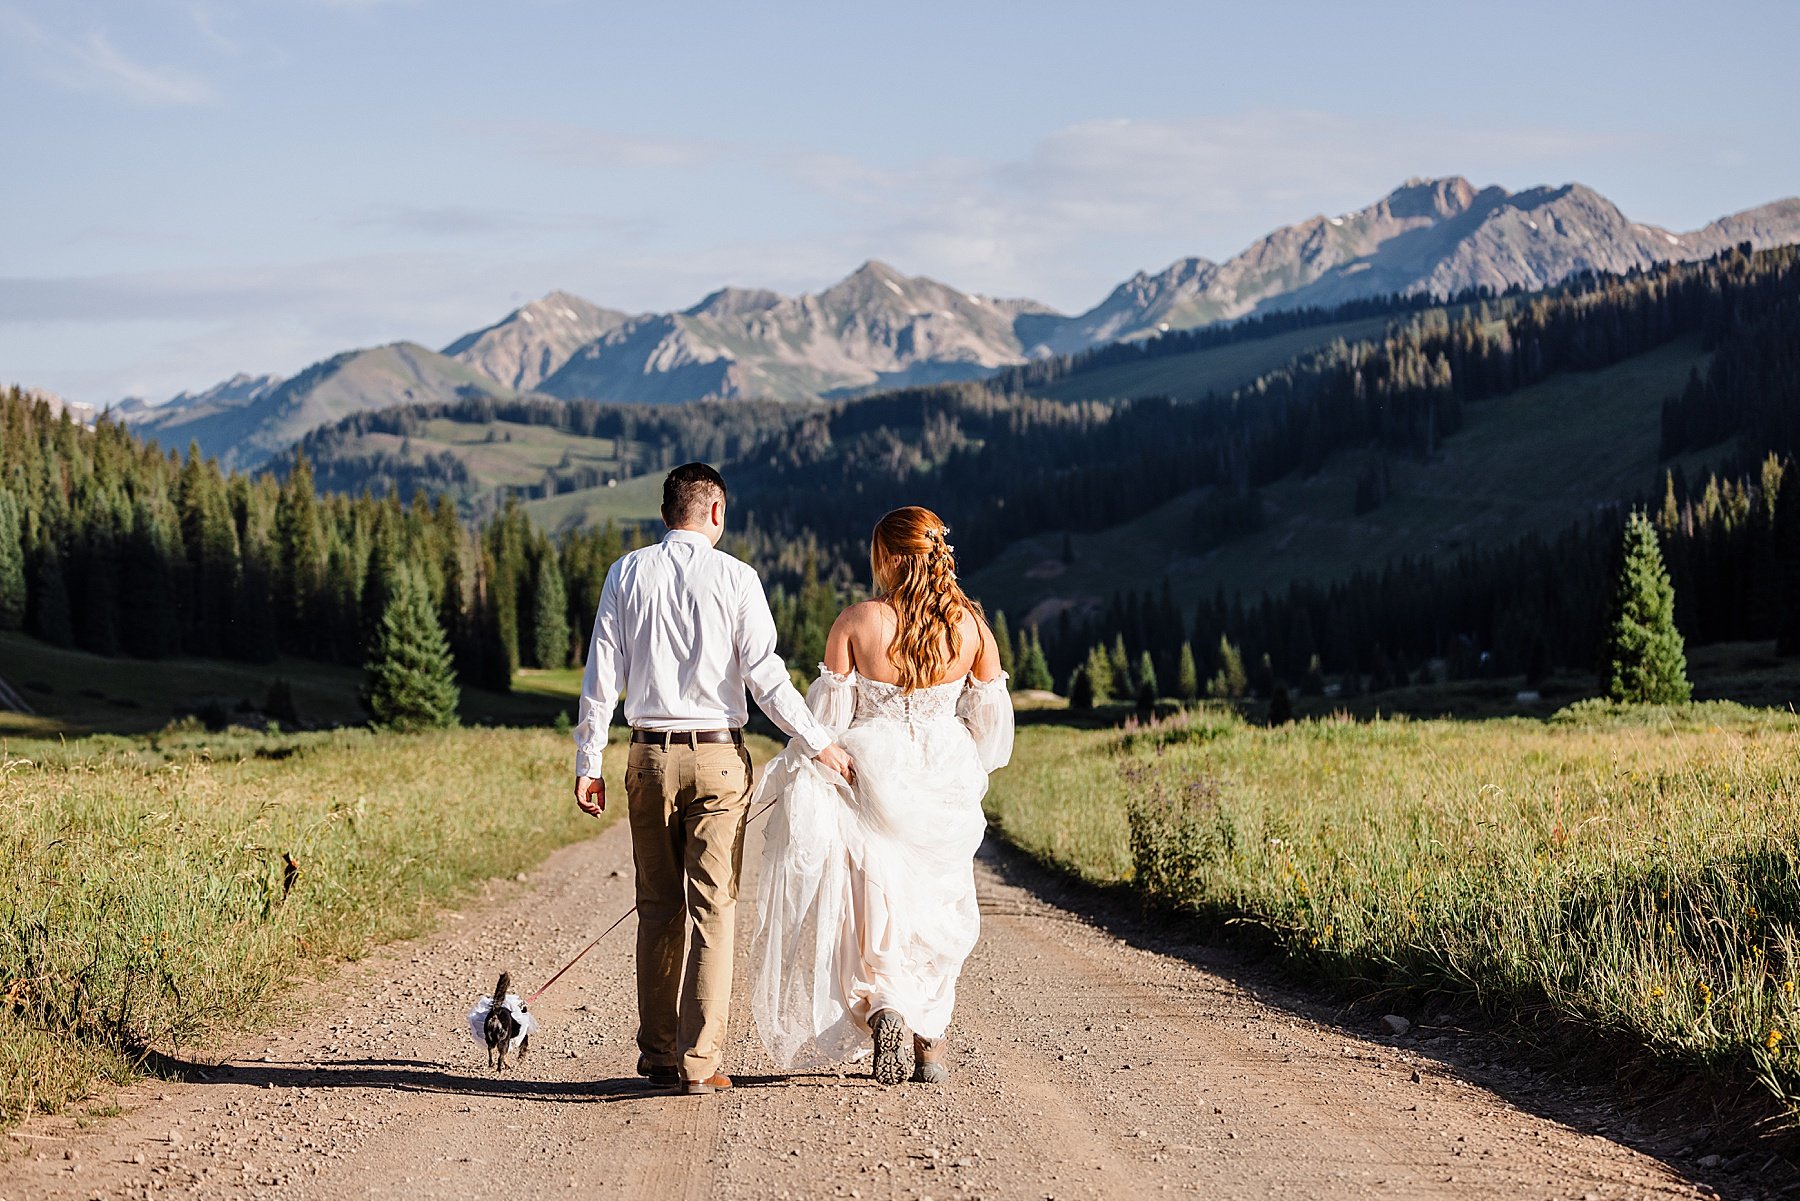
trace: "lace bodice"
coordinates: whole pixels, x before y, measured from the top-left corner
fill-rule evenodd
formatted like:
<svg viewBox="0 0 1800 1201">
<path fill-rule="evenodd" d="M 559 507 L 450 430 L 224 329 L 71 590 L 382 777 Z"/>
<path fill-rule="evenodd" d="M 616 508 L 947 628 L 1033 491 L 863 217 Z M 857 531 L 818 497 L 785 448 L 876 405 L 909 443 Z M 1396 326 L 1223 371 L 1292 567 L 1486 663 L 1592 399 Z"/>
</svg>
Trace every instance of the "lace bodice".
<svg viewBox="0 0 1800 1201">
<path fill-rule="evenodd" d="M 932 687 L 906 692 L 900 685 L 869 679 L 858 674 L 854 676 L 856 690 L 854 721 L 888 720 L 915 723 L 953 719 L 956 715 L 957 702 L 968 683 L 967 678 L 948 681 Z"/>
<path fill-rule="evenodd" d="M 836 735 L 851 726 L 888 720 L 916 727 L 930 723 L 960 721 L 974 740 L 984 766 L 990 772 L 1010 759 L 1013 736 L 1012 707 L 1005 673 L 991 681 L 977 681 L 972 675 L 909 692 L 894 684 L 868 679 L 853 671 L 840 675 L 819 664 L 820 675 L 806 695 L 814 714 Z"/>
</svg>

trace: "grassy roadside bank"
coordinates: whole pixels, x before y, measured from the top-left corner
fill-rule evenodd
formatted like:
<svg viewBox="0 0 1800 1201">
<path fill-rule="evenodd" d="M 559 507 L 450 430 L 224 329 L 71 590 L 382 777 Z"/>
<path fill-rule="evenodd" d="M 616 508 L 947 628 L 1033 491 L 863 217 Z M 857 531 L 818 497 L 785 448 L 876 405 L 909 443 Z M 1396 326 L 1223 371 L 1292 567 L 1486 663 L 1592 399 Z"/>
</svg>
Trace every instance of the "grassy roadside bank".
<svg viewBox="0 0 1800 1201">
<path fill-rule="evenodd" d="M 298 735 L 166 733 L 149 737 L 102 736 L 65 743 L 9 741 L 0 773 L 0 1127 L 92 1097 L 97 1084 L 132 1079 L 145 1047 L 167 1052 L 197 1038 L 259 1026 L 281 992 L 385 941 L 417 935 L 479 880 L 513 873 L 597 829 L 569 800 L 571 751 L 567 735 L 545 730 L 467 729 L 402 737 L 349 729 Z M 609 787 L 617 791 L 623 755 L 609 755 Z M 284 891 L 285 854 L 299 864 L 299 874 Z"/>
<path fill-rule="evenodd" d="M 1800 717 L 1718 703 L 1624 713 L 1583 705 L 1553 720 L 1317 722 L 1271 730 L 1248 727 L 1231 715 L 1198 713 L 1161 728 L 1122 734 L 1047 727 L 1023 728 L 1013 766 L 995 777 L 987 809 L 1004 836 L 1038 859 L 1097 884 L 1130 886 L 1183 920 L 1254 925 L 1296 975 L 1400 1009 L 1453 996 L 1499 1020 L 1543 1018 L 1726 1080 L 1758 1081 L 1794 1112 L 1799 1095 L 1800 977 Z"/>
</svg>

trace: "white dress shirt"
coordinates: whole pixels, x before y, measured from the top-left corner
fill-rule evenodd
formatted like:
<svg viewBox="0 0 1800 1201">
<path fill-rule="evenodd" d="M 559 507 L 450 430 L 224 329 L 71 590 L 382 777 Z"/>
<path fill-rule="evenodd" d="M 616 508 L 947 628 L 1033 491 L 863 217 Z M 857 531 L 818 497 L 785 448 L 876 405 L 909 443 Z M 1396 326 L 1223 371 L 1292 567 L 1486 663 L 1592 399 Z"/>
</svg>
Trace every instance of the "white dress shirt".
<svg viewBox="0 0 1800 1201">
<path fill-rule="evenodd" d="M 606 577 L 597 611 L 574 732 L 577 776 L 597 777 L 614 707 L 623 692 L 626 720 L 635 729 L 672 732 L 739 728 L 747 719 L 746 685 L 764 714 L 814 756 L 833 742 L 830 732 L 812 715 L 776 651 L 776 629 L 759 576 L 751 566 L 711 546 L 704 534 L 673 529 L 659 544 L 634 551 L 617 560 Z"/>
</svg>

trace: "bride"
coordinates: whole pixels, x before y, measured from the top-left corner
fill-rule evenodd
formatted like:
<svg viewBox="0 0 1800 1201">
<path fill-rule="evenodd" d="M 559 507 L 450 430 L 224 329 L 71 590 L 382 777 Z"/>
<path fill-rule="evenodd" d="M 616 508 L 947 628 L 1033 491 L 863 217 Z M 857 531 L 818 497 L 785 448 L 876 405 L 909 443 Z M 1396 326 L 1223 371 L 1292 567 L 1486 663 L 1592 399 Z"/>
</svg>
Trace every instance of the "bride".
<svg viewBox="0 0 1800 1201">
<path fill-rule="evenodd" d="M 754 1015 L 769 1055 L 785 1070 L 812 1068 L 873 1052 L 873 1076 L 889 1086 L 907 1077 L 902 1044 L 912 1032 L 914 1082 L 942 1083 L 948 1076 L 945 1037 L 954 1005 L 957 977 L 980 932 L 972 860 L 986 829 L 981 802 L 990 772 L 1008 763 L 1014 720 L 995 640 L 978 607 L 960 589 L 944 522 L 924 507 L 904 507 L 887 514 L 874 529 L 870 554 L 877 599 L 849 606 L 836 618 L 808 704 L 855 761 L 854 784 L 789 748 L 768 765 L 756 799 L 775 800 L 758 885 L 759 955 L 753 994 Z"/>
</svg>

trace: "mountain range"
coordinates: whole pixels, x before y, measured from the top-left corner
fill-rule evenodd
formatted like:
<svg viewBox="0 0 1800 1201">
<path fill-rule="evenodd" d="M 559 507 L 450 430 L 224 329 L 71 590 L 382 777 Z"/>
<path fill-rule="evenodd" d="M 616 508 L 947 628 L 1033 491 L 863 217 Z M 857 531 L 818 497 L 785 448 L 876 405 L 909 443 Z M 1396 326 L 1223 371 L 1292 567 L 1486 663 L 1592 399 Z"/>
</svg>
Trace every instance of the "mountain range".
<svg viewBox="0 0 1800 1201">
<path fill-rule="evenodd" d="M 1451 178 L 1409 181 L 1367 208 L 1281 227 L 1223 263 L 1185 257 L 1156 274 L 1136 273 L 1085 313 L 1069 317 L 1035 301 L 972 295 L 872 260 L 819 294 L 792 295 L 727 286 L 681 312 L 627 314 L 557 291 L 435 352 L 409 342 L 339 354 L 288 379 L 245 375 L 153 407 L 130 401 L 114 410 L 133 428 L 170 444 L 194 442 L 238 467 L 255 466 L 315 426 L 355 411 L 405 403 L 534 392 L 558 398 L 662 404 L 708 399 L 826 400 L 886 387 L 972 379 L 1030 359 L 1283 309 L 1418 292 L 1447 295 L 1473 287 L 1541 289 L 1584 271 L 1622 272 L 1672 260 L 1701 259 L 1742 241 L 1761 247 L 1800 241 L 1800 197 L 1781 200 L 1680 233 L 1631 221 L 1605 197 L 1579 183 L 1514 192 Z"/>
</svg>

